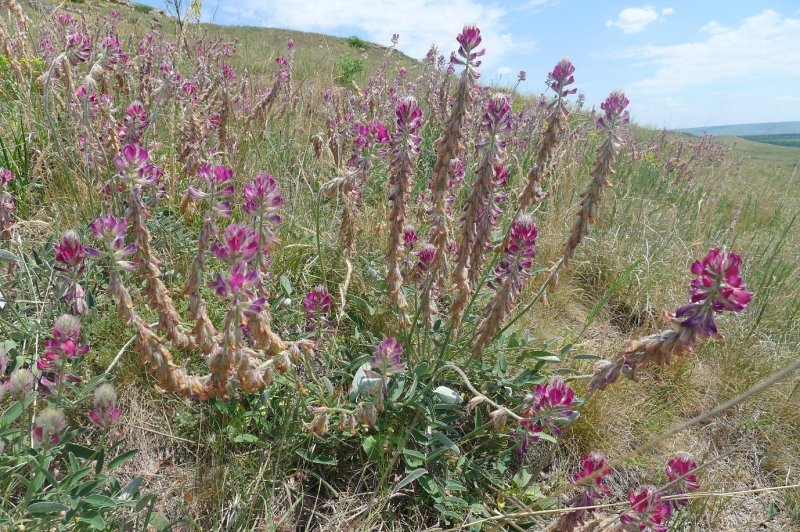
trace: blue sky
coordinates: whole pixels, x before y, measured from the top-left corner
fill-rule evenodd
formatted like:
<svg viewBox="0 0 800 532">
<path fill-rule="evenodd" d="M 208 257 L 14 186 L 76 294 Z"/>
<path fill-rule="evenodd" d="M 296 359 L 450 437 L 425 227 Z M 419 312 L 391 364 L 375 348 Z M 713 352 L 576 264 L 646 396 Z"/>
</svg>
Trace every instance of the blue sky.
<svg viewBox="0 0 800 532">
<path fill-rule="evenodd" d="M 455 48 L 455 36 L 464 23 L 475 23 L 481 28 L 487 53 L 481 69 L 484 81 L 501 80 L 513 83 L 519 70 L 528 71 L 528 81 L 520 88 L 539 93 L 546 74 L 561 57 L 570 57 L 576 67 L 576 85 L 592 106 L 600 102 L 612 89 L 621 88 L 630 96 L 633 119 L 643 125 L 673 128 L 739 123 L 800 120 L 800 2 L 787 0 L 766 1 L 668 0 L 661 2 L 546 0 L 487 1 L 483 0 L 329 0 L 315 2 L 298 0 L 203 0 L 203 20 L 219 23 L 288 28 L 344 36 L 357 35 L 370 41 L 388 45 L 392 33 L 400 33 L 399 49 L 414 57 L 422 57 L 433 42 L 445 53 Z M 148 4 L 163 8 L 163 0 L 143 0 Z"/>
</svg>

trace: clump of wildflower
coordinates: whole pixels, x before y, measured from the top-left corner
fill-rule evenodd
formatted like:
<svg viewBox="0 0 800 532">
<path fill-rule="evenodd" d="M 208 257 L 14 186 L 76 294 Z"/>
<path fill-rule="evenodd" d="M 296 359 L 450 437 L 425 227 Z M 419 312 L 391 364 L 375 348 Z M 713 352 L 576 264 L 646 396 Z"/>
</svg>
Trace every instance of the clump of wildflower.
<svg viewBox="0 0 800 532">
<path fill-rule="evenodd" d="M 330 326 L 334 324 L 328 318 L 329 313 L 332 305 L 333 299 L 326 287 L 322 285 L 318 285 L 308 292 L 304 298 L 302 304 L 306 314 L 306 327 L 308 331 L 314 331 L 319 330 L 324 326 Z"/>
<path fill-rule="evenodd" d="M 479 28 L 473 25 L 467 25 L 462 30 L 462 32 L 457 35 L 456 39 L 460 46 L 458 51 L 458 55 L 461 59 L 457 58 L 454 53 L 451 57 L 451 63 L 459 65 L 467 65 L 473 68 L 480 66 L 481 62 L 475 60 L 479 57 L 485 55 L 485 49 L 475 51 L 482 41 L 481 33 Z"/>
<path fill-rule="evenodd" d="M 501 93 L 496 93 L 489 100 L 481 122 L 484 137 L 481 143 L 482 157 L 477 170 L 477 175 L 470 194 L 467 199 L 461 223 L 461 237 L 456 258 L 456 265 L 452 275 L 457 293 L 450 311 L 450 321 L 454 329 L 458 327 L 481 270 L 487 247 L 498 215 L 502 212 L 496 203 L 498 199 L 494 189 L 497 183 L 497 171 L 502 172 L 502 160 L 505 144 L 504 136 L 511 130 L 511 108 L 509 98 Z"/>
<path fill-rule="evenodd" d="M 459 53 L 464 61 L 456 60 L 455 63 L 464 65 L 459 81 L 455 99 L 441 135 L 434 144 L 437 156 L 430 185 L 432 205 L 430 216 L 429 242 L 436 248 L 433 264 L 428 268 L 427 280 L 423 283 L 420 301 L 422 320 L 425 325 L 430 325 L 435 311 L 438 291 L 443 285 L 448 275 L 448 258 L 452 245 L 452 221 L 450 215 L 451 198 L 455 195 L 456 188 L 450 186 L 451 163 L 460 157 L 463 151 L 463 126 L 472 106 L 472 89 L 478 76 L 476 69 L 480 63 L 473 60 L 478 57 L 478 52 L 471 58 L 473 51 L 481 42 L 480 30 L 473 26 L 465 26 L 457 38 L 460 46 Z M 479 54 L 483 55 L 484 49 Z"/>
<path fill-rule="evenodd" d="M 607 496 L 610 491 L 609 486 L 604 483 L 604 477 L 611 475 L 611 470 L 606 468 L 605 458 L 602 454 L 594 452 L 586 455 L 582 460 L 581 468 L 570 476 L 569 480 L 573 484 L 578 484 L 581 491 L 569 500 L 568 507 L 579 508 L 596 505 L 597 500 Z M 554 529 L 567 532 L 571 532 L 583 524 L 586 518 L 594 512 L 590 509 L 577 509 L 561 516 Z M 591 482 L 580 483 L 583 479 L 595 475 Z"/>
<path fill-rule="evenodd" d="M 668 528 L 665 523 L 671 515 L 671 507 L 663 501 L 656 488 L 649 486 L 644 486 L 637 492 L 630 492 L 628 496 L 630 505 L 630 510 L 619 517 L 622 524 L 622 529 L 626 531 L 637 532 L 645 530 L 655 532 L 667 532 Z"/>
<path fill-rule="evenodd" d="M 564 256 L 564 262 L 568 263 L 573 257 L 577 247 L 589 233 L 589 225 L 595 222 L 603 188 L 612 186 L 609 178 L 614 172 L 613 168 L 623 143 L 620 133 L 620 126 L 629 123 L 629 115 L 626 109 L 629 101 L 622 92 L 616 91 L 610 94 L 601 106 L 605 113 L 597 122 L 598 126 L 605 130 L 605 138 L 599 148 L 592 172 L 592 180 L 586 189 L 581 195 L 581 208 L 577 213 L 575 222 L 565 245 Z"/>
<path fill-rule="evenodd" d="M 474 350 L 477 356 L 481 356 L 485 347 L 489 345 L 507 317 L 517 300 L 524 281 L 529 277 L 536 251 L 535 246 L 538 233 L 536 225 L 530 216 L 522 215 L 512 223 L 503 259 L 495 269 L 495 279 L 491 287 L 495 289 L 494 295 L 484 310 L 484 316 L 478 325 L 477 332 L 478 337 Z"/>
<path fill-rule="evenodd" d="M 64 283 L 64 288 L 60 298 L 70 305 L 74 313 L 83 314 L 88 312 L 88 306 L 86 302 L 84 290 L 78 281 L 85 268 L 84 260 L 86 255 L 86 251 L 77 233 L 72 230 L 67 230 L 58 243 L 54 245 L 55 259 L 58 264 L 55 268 Z"/>
<path fill-rule="evenodd" d="M 412 267 L 410 275 L 416 282 L 421 282 L 425 276 L 430 270 L 434 263 L 437 251 L 435 244 L 427 243 L 422 246 L 418 252 L 416 252 L 417 260 L 416 264 Z"/>
<path fill-rule="evenodd" d="M 12 214 L 15 209 L 15 198 L 8 190 L 10 184 L 14 177 L 13 173 L 6 168 L 0 167 L 0 241 L 11 240 L 11 229 L 13 221 Z"/>
<path fill-rule="evenodd" d="M 670 482 L 668 490 L 670 494 L 681 495 L 698 489 L 699 485 L 697 478 L 697 464 L 692 456 L 686 453 L 680 453 L 669 460 L 665 469 L 665 473 Z M 675 508 L 688 504 L 688 500 L 683 498 L 670 499 L 669 503 Z"/>
<path fill-rule="evenodd" d="M 61 440 L 62 433 L 66 427 L 66 420 L 62 411 L 49 407 L 39 413 L 36 419 L 33 435 L 34 439 L 44 447 L 50 447 L 58 444 Z"/>
<path fill-rule="evenodd" d="M 738 313 L 745 309 L 754 294 L 746 290 L 740 275 L 742 260 L 738 254 L 714 247 L 703 259 L 692 264 L 691 272 L 699 278 L 693 280 L 690 287 L 690 302 L 676 310 L 675 314 L 667 314 L 671 329 L 630 342 L 616 362 L 604 360 L 598 362 L 595 368 L 595 375 L 589 385 L 590 390 L 604 389 L 618 378 L 621 372 L 635 380 L 639 368 L 651 363 L 658 365 L 668 363 L 672 354 L 679 355 L 694 348 L 699 338 L 720 338 L 714 315 L 727 311 Z"/>
<path fill-rule="evenodd" d="M 117 421 L 121 414 L 121 411 L 117 403 L 117 395 L 113 386 L 108 383 L 104 383 L 95 390 L 93 400 L 93 409 L 89 412 L 88 416 L 92 423 L 103 428 L 107 428 Z"/>
<path fill-rule="evenodd" d="M 413 251 L 415 246 L 419 239 L 416 227 L 407 223 L 403 228 L 402 234 L 403 244 L 407 251 Z"/>
<path fill-rule="evenodd" d="M 16 399 L 21 400 L 33 389 L 35 378 L 31 371 L 25 368 L 19 368 L 12 372 L 8 381 L 5 385 L 6 394 Z"/>
</svg>

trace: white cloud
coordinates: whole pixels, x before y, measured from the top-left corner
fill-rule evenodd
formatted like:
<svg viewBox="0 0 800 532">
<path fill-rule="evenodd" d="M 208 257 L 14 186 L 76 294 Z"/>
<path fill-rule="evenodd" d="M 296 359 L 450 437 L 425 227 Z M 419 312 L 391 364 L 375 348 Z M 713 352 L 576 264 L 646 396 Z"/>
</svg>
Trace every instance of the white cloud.
<svg viewBox="0 0 800 532">
<path fill-rule="evenodd" d="M 609 20 L 605 23 L 607 27 L 618 27 L 625 33 L 637 33 L 643 31 L 646 27 L 660 18 L 674 14 L 674 9 L 670 7 L 662 9 L 661 14 L 652 6 L 646 6 L 644 7 L 631 7 L 623 9 L 618 15 L 616 20 Z"/>
<path fill-rule="evenodd" d="M 800 70 L 800 19 L 787 18 L 772 10 L 765 10 L 759 14 L 744 19 L 737 28 L 729 28 L 712 21 L 701 29 L 708 35 L 706 40 L 666 46 L 649 46 L 632 50 L 626 57 L 638 60 L 643 65 L 654 65 L 657 69 L 652 76 L 635 83 L 631 88 L 642 94 L 668 94 L 692 87 L 730 82 L 754 82 L 760 79 L 766 84 L 774 79 L 774 73 L 798 79 Z"/>
<path fill-rule="evenodd" d="M 371 0 L 327 0 L 323 2 L 315 2 L 312 9 L 305 0 L 242 0 L 220 8 L 243 23 L 244 17 L 259 25 L 326 33 L 352 31 L 367 40 L 387 45 L 393 33 L 399 33 L 400 37 L 398 48 L 409 55 L 418 58 L 423 58 L 431 44 L 436 44 L 443 54 L 458 48 L 455 38 L 466 23 L 478 23 L 483 37 L 483 44 L 487 50 L 484 63 L 488 70 L 492 64 L 496 64 L 506 51 L 520 47 L 505 28 L 503 20 L 507 12 L 504 8 L 491 5 L 484 5 L 478 0 L 385 0 L 378 2 Z"/>
<path fill-rule="evenodd" d="M 512 73 L 513 71 L 510 67 L 506 66 L 499 67 L 496 71 L 498 75 L 502 76 L 507 75 Z"/>
</svg>

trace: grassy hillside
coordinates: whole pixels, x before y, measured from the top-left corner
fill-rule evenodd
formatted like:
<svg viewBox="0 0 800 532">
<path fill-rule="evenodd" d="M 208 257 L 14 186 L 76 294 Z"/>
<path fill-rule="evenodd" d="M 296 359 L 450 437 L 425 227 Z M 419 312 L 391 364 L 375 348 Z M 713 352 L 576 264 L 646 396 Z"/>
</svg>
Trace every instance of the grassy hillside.
<svg viewBox="0 0 800 532">
<path fill-rule="evenodd" d="M 780 146 L 758 141 L 736 137 L 723 136 L 718 138 L 718 141 L 724 145 L 732 147 L 738 152 L 743 154 L 754 161 L 762 162 L 768 165 L 774 165 L 784 169 L 791 169 L 796 167 L 800 161 L 800 147 L 786 146 Z"/>
<path fill-rule="evenodd" d="M 698 138 L 625 125 L 624 98 L 611 94 L 602 124 L 575 106 L 567 73 L 545 104 L 496 94 L 443 65 L 425 65 L 372 44 L 359 51 L 342 39 L 273 29 L 177 24 L 153 11 L 89 1 L 29 12 L 29 23 L 2 10 L 4 58 L 0 65 L 0 164 L 4 169 L 0 200 L 0 528 L 163 530 L 433 530 L 568 529 L 571 519 L 609 530 L 635 513 L 627 498 L 650 484 L 673 503 L 650 512 L 676 530 L 790 530 L 800 526 L 800 390 L 795 374 L 754 392 L 752 387 L 798 359 L 800 321 L 798 149 L 732 138 Z M 741 271 L 733 254 L 701 275 L 693 264 L 714 248 L 742 255 Z M 597 463 L 598 452 L 614 469 L 597 483 L 586 476 Z M 342 79 L 347 57 L 363 60 L 364 70 Z M 670 459 L 695 463 L 675 481 Z M 574 508 L 587 501 L 604 505 L 591 515 Z M 101 381 L 113 382 L 117 396 L 97 388 Z M 596 491 L 576 485 L 582 476 Z M 285 41 L 294 39 L 293 63 Z M 577 64 L 574 87 L 584 80 Z"/>
<path fill-rule="evenodd" d="M 780 134 L 776 135 L 762 135 L 742 136 L 747 140 L 752 140 L 752 141 L 791 147 L 800 147 L 800 135 L 794 134 Z"/>
<path fill-rule="evenodd" d="M 680 129 L 676 131 L 699 135 L 708 134 L 716 136 L 741 136 L 764 135 L 800 134 L 800 121 L 787 121 L 781 122 L 742 124 L 687 128 Z"/>
</svg>

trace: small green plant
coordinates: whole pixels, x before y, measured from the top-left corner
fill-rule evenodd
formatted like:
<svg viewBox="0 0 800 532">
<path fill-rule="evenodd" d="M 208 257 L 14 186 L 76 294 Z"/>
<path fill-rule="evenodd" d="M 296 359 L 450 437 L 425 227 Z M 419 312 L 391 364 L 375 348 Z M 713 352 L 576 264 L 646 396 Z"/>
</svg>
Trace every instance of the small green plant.
<svg viewBox="0 0 800 532">
<path fill-rule="evenodd" d="M 356 36 L 351 36 L 346 39 L 347 44 L 352 48 L 363 50 L 367 49 L 368 43 L 362 39 Z"/>
<path fill-rule="evenodd" d="M 341 84 L 347 86 L 352 84 L 357 76 L 363 71 L 364 67 L 363 61 L 348 54 L 344 54 L 338 58 L 337 62 L 338 80 Z"/>
</svg>

